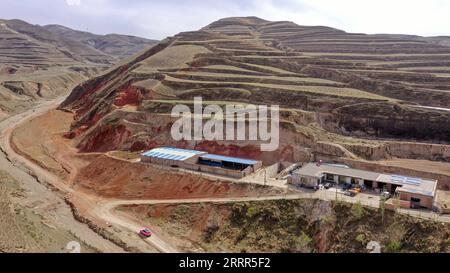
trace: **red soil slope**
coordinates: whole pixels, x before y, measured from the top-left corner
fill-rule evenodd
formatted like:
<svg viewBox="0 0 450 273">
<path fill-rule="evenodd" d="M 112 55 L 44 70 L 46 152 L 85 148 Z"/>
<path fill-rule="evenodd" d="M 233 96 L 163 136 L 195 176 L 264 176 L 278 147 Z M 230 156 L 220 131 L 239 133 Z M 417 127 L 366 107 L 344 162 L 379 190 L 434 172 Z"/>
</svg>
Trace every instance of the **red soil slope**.
<svg viewBox="0 0 450 273">
<path fill-rule="evenodd" d="M 210 179 L 196 175 L 177 171 L 176 169 L 170 170 L 165 170 L 153 167 L 149 165 L 128 162 L 115 159 L 105 156 L 100 156 L 94 160 L 87 166 L 80 171 L 76 181 L 77 185 L 82 189 L 92 192 L 104 197 L 112 198 L 135 199 L 173 199 L 196 198 L 219 197 L 236 197 L 260 195 L 267 195 L 277 193 L 278 190 L 267 187 L 234 183 L 222 181 L 214 181 Z"/>
</svg>

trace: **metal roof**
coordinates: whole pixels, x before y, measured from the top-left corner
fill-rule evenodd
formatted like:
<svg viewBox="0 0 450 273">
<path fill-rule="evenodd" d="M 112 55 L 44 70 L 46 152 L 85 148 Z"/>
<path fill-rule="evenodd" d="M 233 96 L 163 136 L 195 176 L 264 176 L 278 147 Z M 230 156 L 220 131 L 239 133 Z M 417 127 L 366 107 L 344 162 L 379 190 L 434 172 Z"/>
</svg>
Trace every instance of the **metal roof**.
<svg viewBox="0 0 450 273">
<path fill-rule="evenodd" d="M 410 192 L 433 197 L 436 190 L 437 182 L 438 181 L 429 179 L 404 176 L 393 174 L 387 174 L 362 170 L 350 168 L 347 166 L 323 163 L 321 164 L 313 163 L 309 163 L 294 172 L 294 174 L 319 178 L 328 173 L 342 176 L 358 178 L 373 181 L 398 185 L 397 191 Z"/>
<path fill-rule="evenodd" d="M 206 154 L 201 156 L 200 157 L 200 158 L 210 160 L 222 161 L 236 163 L 247 165 L 253 165 L 258 163 L 259 161 L 248 159 L 247 159 L 232 157 L 225 156 L 212 154 Z"/>
<path fill-rule="evenodd" d="M 223 161 L 237 163 L 247 165 L 253 165 L 259 162 L 259 161 L 247 159 L 232 157 L 218 155 L 212 154 L 207 154 L 206 152 L 194 150 L 176 148 L 172 147 L 164 147 L 160 148 L 156 148 L 145 152 L 140 155 L 158 158 L 163 159 L 179 161 L 183 161 L 190 158 L 194 156 L 201 155 L 201 158 L 209 160 Z"/>
<path fill-rule="evenodd" d="M 205 152 L 193 150 L 183 149 L 171 147 L 164 147 L 160 148 L 156 148 L 146 152 L 142 153 L 143 156 L 153 157 L 163 159 L 179 161 L 183 161 L 194 156 L 201 154 L 205 154 Z"/>
<path fill-rule="evenodd" d="M 397 191 L 402 192 L 407 192 L 421 194 L 427 196 L 434 196 L 435 190 L 436 192 L 437 181 L 435 180 L 426 179 L 422 178 L 410 177 L 400 175 L 396 175 L 380 174 L 377 181 L 394 184 L 402 186 L 402 187 L 397 188 Z"/>
<path fill-rule="evenodd" d="M 323 176 L 325 172 L 326 173 L 336 174 L 338 175 L 358 178 L 375 181 L 379 177 L 379 173 L 368 171 L 361 170 L 350 168 L 345 165 L 341 165 L 322 163 L 321 164 L 315 163 L 307 163 L 301 168 L 293 172 L 294 173 L 307 176 L 319 178 Z"/>
</svg>

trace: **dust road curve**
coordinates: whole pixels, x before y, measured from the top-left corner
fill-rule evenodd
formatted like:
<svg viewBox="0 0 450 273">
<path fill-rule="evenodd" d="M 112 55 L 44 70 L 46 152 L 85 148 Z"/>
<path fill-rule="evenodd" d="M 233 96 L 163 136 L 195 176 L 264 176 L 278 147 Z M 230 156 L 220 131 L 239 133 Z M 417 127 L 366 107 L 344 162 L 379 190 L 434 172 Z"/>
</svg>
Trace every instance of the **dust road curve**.
<svg viewBox="0 0 450 273">
<path fill-rule="evenodd" d="M 143 200 L 119 200 L 109 201 L 95 207 L 94 212 L 98 217 L 112 224 L 118 225 L 133 231 L 139 230 L 140 226 L 136 223 L 132 222 L 131 220 L 114 213 L 114 211 L 117 207 L 127 205 L 145 205 L 168 204 L 179 204 L 202 203 L 219 203 L 240 202 L 253 201 L 282 200 L 280 199 L 289 200 L 310 198 L 314 197 L 310 194 L 300 193 L 302 194 L 294 194 L 270 196 L 229 198 L 206 198 L 184 199 Z M 168 243 L 159 238 L 158 236 L 152 235 L 152 237 L 145 239 L 160 251 L 163 252 L 169 252 L 171 253 L 178 251 Z"/>
<path fill-rule="evenodd" d="M 41 216 L 51 219 L 58 227 L 71 232 L 83 241 L 103 252 L 124 252 L 124 250 L 96 233 L 85 224 L 79 222 L 75 219 L 69 206 L 65 204 L 62 196 L 56 192 L 42 184 L 36 181 L 42 177 L 35 173 L 31 174 L 31 169 L 20 160 L 16 159 L 9 144 L 9 138 L 13 128 L 30 117 L 41 114 L 55 107 L 62 101 L 62 98 L 49 101 L 44 101 L 38 106 L 16 115 L 11 116 L 0 122 L 0 169 L 8 173 L 18 181 L 23 189 L 29 193 L 24 198 L 23 202 L 33 204 L 42 204 L 42 206 L 48 206 L 55 207 L 55 209 L 47 211 Z"/>
<path fill-rule="evenodd" d="M 20 172 L 22 176 L 27 176 L 32 179 L 36 180 L 34 176 L 38 177 L 39 181 L 44 181 L 65 194 L 69 194 L 82 202 L 84 206 L 88 207 L 93 216 L 100 220 L 117 224 L 135 233 L 139 230 L 140 226 L 136 223 L 131 222 L 131 220 L 123 219 L 119 217 L 114 217 L 109 210 L 106 214 L 101 214 L 97 215 L 96 212 L 102 212 L 106 211 L 101 207 L 109 205 L 107 201 L 103 201 L 88 195 L 82 192 L 74 190 L 70 185 L 52 173 L 44 169 L 38 165 L 17 153 L 11 148 L 11 137 L 14 129 L 22 124 L 47 112 L 55 108 L 62 102 L 63 98 L 59 98 L 54 100 L 44 102 L 37 107 L 7 119 L 0 123 L 0 128 L 1 132 L 0 139 L 0 146 L 2 151 L 1 155 L 5 161 L 14 162 L 4 168 L 9 173 L 13 167 L 15 172 Z M 177 250 L 166 243 L 156 234 L 145 241 L 161 252 L 177 252 Z M 16 166 L 25 165 L 27 169 L 32 171 L 34 175 Z M 106 251 L 111 251 L 111 249 L 106 249 Z"/>
</svg>

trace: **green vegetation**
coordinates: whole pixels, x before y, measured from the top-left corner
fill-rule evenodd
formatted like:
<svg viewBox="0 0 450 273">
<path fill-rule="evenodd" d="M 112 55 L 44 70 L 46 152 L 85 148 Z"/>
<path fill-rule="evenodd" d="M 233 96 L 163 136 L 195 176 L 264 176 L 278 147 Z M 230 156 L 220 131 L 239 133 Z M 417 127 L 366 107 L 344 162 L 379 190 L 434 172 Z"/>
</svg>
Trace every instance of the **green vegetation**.
<svg viewBox="0 0 450 273">
<path fill-rule="evenodd" d="M 364 209 L 361 203 L 359 201 L 352 205 L 351 210 L 352 214 L 354 217 L 354 218 L 359 220 L 360 219 L 364 216 Z"/>
<path fill-rule="evenodd" d="M 310 243 L 314 240 L 312 238 L 302 231 L 300 235 L 300 236 L 297 237 L 294 242 L 294 248 L 295 252 L 309 252 L 311 251 L 310 247 Z"/>
<path fill-rule="evenodd" d="M 357 241 L 363 244 L 365 242 L 366 238 L 364 234 L 361 234 L 357 235 L 356 239 L 355 237 L 356 241 Z"/>
<path fill-rule="evenodd" d="M 177 206 L 173 211 L 173 217 L 176 219 L 182 219 L 186 217 L 186 215 L 188 215 L 190 211 L 190 209 L 189 205 L 179 205 L 181 206 Z"/>
<path fill-rule="evenodd" d="M 251 218 L 258 214 L 259 213 L 256 207 L 250 206 L 252 207 L 248 207 L 247 210 L 247 217 Z"/>
<path fill-rule="evenodd" d="M 387 252 L 399 252 L 401 250 L 402 246 L 403 245 L 399 242 L 397 241 L 393 241 L 389 243 L 386 248 Z"/>
<path fill-rule="evenodd" d="M 384 221 L 385 211 L 385 201 L 386 201 L 384 197 L 381 197 L 380 200 L 379 210 L 380 212 L 382 221 Z"/>
</svg>

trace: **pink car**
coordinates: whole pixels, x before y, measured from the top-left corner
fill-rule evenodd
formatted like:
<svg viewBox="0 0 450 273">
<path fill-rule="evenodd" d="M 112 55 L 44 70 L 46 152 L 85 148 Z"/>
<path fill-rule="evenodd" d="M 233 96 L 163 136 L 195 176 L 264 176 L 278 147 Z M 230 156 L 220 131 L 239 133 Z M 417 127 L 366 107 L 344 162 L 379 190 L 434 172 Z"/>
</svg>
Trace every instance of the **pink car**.
<svg viewBox="0 0 450 273">
<path fill-rule="evenodd" d="M 152 236 L 152 233 L 150 229 L 148 228 L 144 228 L 139 231 L 139 235 L 141 235 L 143 237 L 147 238 Z"/>
</svg>

